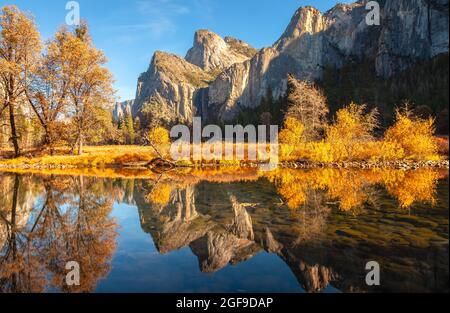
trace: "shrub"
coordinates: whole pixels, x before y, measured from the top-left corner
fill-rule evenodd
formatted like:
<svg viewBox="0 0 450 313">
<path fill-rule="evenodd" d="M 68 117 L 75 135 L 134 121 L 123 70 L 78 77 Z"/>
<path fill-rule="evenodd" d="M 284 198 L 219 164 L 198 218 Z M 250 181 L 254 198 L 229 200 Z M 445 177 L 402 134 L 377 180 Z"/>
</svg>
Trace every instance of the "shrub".
<svg viewBox="0 0 450 313">
<path fill-rule="evenodd" d="M 149 132 L 147 136 L 147 139 L 151 147 L 155 150 L 158 155 L 162 158 L 166 155 L 167 155 L 169 149 L 170 139 L 169 131 L 163 127 L 159 126 L 159 127 L 152 128 Z"/>
<path fill-rule="evenodd" d="M 378 126 L 377 119 L 378 111 L 375 109 L 366 114 L 366 105 L 358 105 L 353 103 L 337 112 L 336 120 L 334 124 L 330 125 L 326 128 L 326 137 L 325 141 L 331 145 L 332 159 L 335 161 L 342 161 L 346 160 L 357 159 L 361 151 L 363 144 L 373 140 L 372 132 Z"/>
<path fill-rule="evenodd" d="M 332 162 L 334 161 L 333 156 L 332 150 L 332 146 L 330 143 L 323 141 L 319 141 L 321 142 L 314 142 L 308 143 L 307 149 L 308 157 L 311 161 L 327 163 Z"/>
<path fill-rule="evenodd" d="M 435 128 L 434 127 L 434 120 L 431 118 L 424 119 L 413 117 L 407 109 L 403 111 L 397 110 L 396 115 L 396 123 L 385 132 L 385 142 L 388 143 L 397 145 L 403 149 L 406 158 L 418 160 L 432 160 L 439 159 L 438 152 L 438 147 L 434 137 Z"/>
<path fill-rule="evenodd" d="M 281 153 L 282 159 L 286 160 L 299 158 L 304 157 L 305 142 L 304 133 L 305 129 L 304 125 L 295 118 L 289 117 L 285 120 L 283 128 L 280 132 L 279 136 L 279 140 L 281 144 Z"/>
<path fill-rule="evenodd" d="M 290 145 L 295 146 L 300 144 L 304 142 L 304 134 L 305 128 L 303 124 L 295 118 L 291 117 L 287 117 L 285 121 L 282 129 L 279 135 L 279 139 L 281 143 Z"/>
</svg>

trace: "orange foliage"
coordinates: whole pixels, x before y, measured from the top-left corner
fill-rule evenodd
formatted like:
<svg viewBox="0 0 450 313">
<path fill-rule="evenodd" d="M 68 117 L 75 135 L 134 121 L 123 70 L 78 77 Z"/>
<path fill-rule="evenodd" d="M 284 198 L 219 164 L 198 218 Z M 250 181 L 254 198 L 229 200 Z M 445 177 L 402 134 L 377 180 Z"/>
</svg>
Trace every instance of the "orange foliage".
<svg viewBox="0 0 450 313">
<path fill-rule="evenodd" d="M 428 119 L 413 118 L 407 113 L 403 113 L 397 110 L 396 119 L 396 123 L 386 131 L 385 137 L 385 141 L 396 145 L 404 149 L 405 157 L 409 159 L 424 160 L 434 160 L 439 159 L 438 154 L 438 148 L 434 136 L 434 120 L 430 118 Z"/>
<path fill-rule="evenodd" d="M 379 184 L 384 185 L 388 193 L 398 200 L 401 208 L 407 208 L 417 201 L 429 201 L 434 203 L 437 183 L 439 176 L 438 171 L 427 169 L 423 169 L 415 171 L 403 171 L 390 169 L 362 170 L 318 169 L 307 171 L 302 171 L 286 169 L 280 169 L 263 174 L 272 182 L 277 185 L 277 191 L 284 200 L 290 209 L 297 209 L 306 203 L 309 189 L 324 191 L 328 199 L 339 201 L 339 208 L 344 211 L 352 211 L 359 208 L 365 203 L 371 200 L 371 188 Z"/>
<path fill-rule="evenodd" d="M 168 204 L 170 200 L 170 196 L 172 192 L 173 186 L 172 184 L 164 183 L 160 183 L 155 185 L 147 196 L 147 200 L 154 204 L 158 204 L 159 205 L 164 206 Z"/>
<path fill-rule="evenodd" d="M 411 206 L 414 202 L 418 201 L 435 203 L 436 199 L 436 186 L 439 178 L 439 174 L 437 171 L 425 169 L 421 169 L 413 171 L 385 170 L 380 173 L 382 181 L 385 186 L 388 193 L 394 197 L 399 201 L 400 207 L 407 208 Z"/>
</svg>

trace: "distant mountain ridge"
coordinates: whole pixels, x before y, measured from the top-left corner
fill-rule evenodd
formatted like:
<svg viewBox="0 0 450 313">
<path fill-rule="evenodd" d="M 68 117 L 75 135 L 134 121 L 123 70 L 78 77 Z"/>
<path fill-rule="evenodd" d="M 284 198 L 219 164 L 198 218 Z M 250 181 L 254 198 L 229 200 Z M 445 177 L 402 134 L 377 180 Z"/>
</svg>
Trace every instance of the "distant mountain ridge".
<svg viewBox="0 0 450 313">
<path fill-rule="evenodd" d="M 209 30 L 200 30 L 195 33 L 193 46 L 184 58 L 162 52 L 156 52 L 147 71 L 139 77 L 136 96 L 132 111 L 135 116 L 150 112 L 152 117 L 170 124 L 176 121 L 191 123 L 193 116 L 201 116 L 206 120 L 232 121 L 242 108 L 255 108 L 259 105 L 263 96 L 270 90 L 275 99 L 285 94 L 287 73 L 293 73 L 297 78 L 315 81 L 321 80 L 326 67 L 340 68 L 349 63 L 370 60 L 374 62 L 376 74 L 380 77 L 387 78 L 408 68 L 420 61 L 431 59 L 438 55 L 448 53 L 448 0 L 387 0 L 379 1 L 381 8 L 381 25 L 367 26 L 366 16 L 369 12 L 366 8 L 367 0 L 363 0 L 350 4 L 339 4 L 324 14 L 311 6 L 298 8 L 282 36 L 270 47 L 257 50 L 242 41 L 228 37 L 224 39 Z"/>
<path fill-rule="evenodd" d="M 126 114 L 132 114 L 134 102 L 134 100 L 125 100 L 127 101 L 120 102 L 116 102 L 112 114 L 113 114 L 113 118 L 116 122 L 117 121 L 123 120 Z"/>
</svg>

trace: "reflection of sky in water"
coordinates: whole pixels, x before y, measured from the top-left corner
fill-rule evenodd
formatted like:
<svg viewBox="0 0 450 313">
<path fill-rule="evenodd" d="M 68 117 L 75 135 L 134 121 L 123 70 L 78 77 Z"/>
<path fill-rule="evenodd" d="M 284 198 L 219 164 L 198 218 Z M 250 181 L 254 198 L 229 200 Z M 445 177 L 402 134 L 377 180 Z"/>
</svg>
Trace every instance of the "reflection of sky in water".
<svg viewBox="0 0 450 313">
<path fill-rule="evenodd" d="M 283 292 L 304 292 L 288 267 L 277 255 L 261 252 L 249 260 L 235 265 L 229 265 L 215 273 L 206 274 L 201 272 L 199 268 L 197 258 L 188 247 L 162 255 L 157 252 L 150 235 L 142 231 L 137 208 L 129 205 L 115 203 L 112 216 L 116 218 L 120 226 L 119 230 L 118 247 L 113 259 L 112 269 L 107 279 L 99 282 L 97 292 L 104 292 L 250 292 L 266 292 L 270 291 Z"/>
<path fill-rule="evenodd" d="M 156 182 L 152 179 L 125 180 L 75 176 L 45 178 L 38 176 L 0 175 L 0 181 L 5 191 L 0 197 L 0 233 L 4 247 L 0 252 L 0 260 L 15 243 L 4 235 L 12 214 L 13 199 L 17 199 L 16 226 L 19 255 L 25 257 L 22 270 L 45 274 L 49 283 L 67 258 L 77 257 L 77 252 L 86 257 L 80 259 L 92 275 L 86 282 L 93 282 L 87 291 L 108 292 L 289 292 L 392 291 L 413 292 L 448 291 L 448 176 L 432 171 L 368 171 L 362 172 L 340 171 L 292 171 L 288 170 L 262 177 L 248 175 L 249 181 L 235 181 L 236 172 L 230 177 L 220 176 L 206 180 L 184 179 L 176 181 L 171 178 Z M 365 263 L 373 260 L 379 262 L 382 269 L 382 285 L 379 290 L 365 285 Z M 36 249 L 34 254 L 26 255 L 28 238 Z M 58 292 L 60 285 L 54 288 L 47 284 L 41 291 Z M 28 258 L 39 262 L 27 267 Z M 16 259 L 9 257 L 8 264 L 16 264 Z M 119 235 L 105 241 L 114 231 Z M 0 284 L 0 291 L 10 289 Z M 156 247 L 168 253 L 161 254 Z M 9 267 L 0 268 L 0 274 Z M 25 279 L 21 288 L 27 287 Z M 33 281 L 31 285 L 42 286 Z"/>
</svg>

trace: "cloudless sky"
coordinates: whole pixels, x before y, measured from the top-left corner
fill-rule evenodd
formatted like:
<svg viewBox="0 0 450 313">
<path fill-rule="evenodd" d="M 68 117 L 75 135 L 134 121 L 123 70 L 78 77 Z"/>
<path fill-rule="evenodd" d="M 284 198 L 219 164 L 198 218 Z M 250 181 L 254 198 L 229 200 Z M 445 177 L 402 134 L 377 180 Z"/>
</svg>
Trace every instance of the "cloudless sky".
<svg viewBox="0 0 450 313">
<path fill-rule="evenodd" d="M 351 2 L 353 1 L 315 0 L 79 0 L 82 19 L 88 22 L 95 45 L 105 53 L 109 60 L 107 65 L 114 75 L 117 95 L 122 100 L 134 99 L 138 75 L 147 70 L 153 54 L 156 50 L 160 50 L 177 54 L 183 57 L 192 45 L 194 33 L 197 29 L 208 29 L 222 36 L 231 36 L 243 40 L 256 48 L 260 48 L 272 45 L 284 31 L 295 11 L 302 6 L 311 5 L 324 12 L 332 7 L 338 2 Z M 59 26 L 64 25 L 67 13 L 65 0 L 0 0 L 0 7 L 12 4 L 18 6 L 21 10 L 30 12 L 34 17 L 44 40 L 50 39 Z"/>
</svg>

